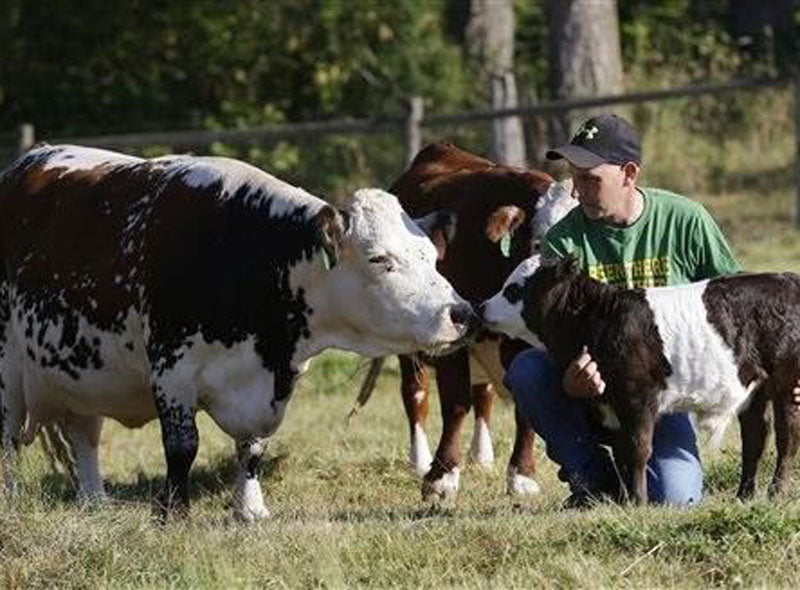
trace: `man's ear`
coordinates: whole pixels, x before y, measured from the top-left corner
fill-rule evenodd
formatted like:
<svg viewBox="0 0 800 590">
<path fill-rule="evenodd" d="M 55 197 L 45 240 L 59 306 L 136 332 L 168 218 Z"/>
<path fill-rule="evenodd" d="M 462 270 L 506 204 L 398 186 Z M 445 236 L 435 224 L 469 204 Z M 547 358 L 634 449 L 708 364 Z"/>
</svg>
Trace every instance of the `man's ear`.
<svg viewBox="0 0 800 590">
<path fill-rule="evenodd" d="M 434 244 L 437 250 L 437 260 L 441 260 L 445 257 L 447 249 L 455 237 L 457 229 L 457 214 L 448 210 L 438 210 L 423 217 L 414 220 L 429 237 Z"/>
<path fill-rule="evenodd" d="M 641 167 L 640 165 L 634 162 L 627 162 L 621 166 L 624 176 L 624 183 L 627 187 L 627 185 L 635 186 L 637 182 Z"/>
<path fill-rule="evenodd" d="M 324 266 L 328 270 L 332 269 L 338 262 L 340 258 L 342 238 L 347 231 L 349 226 L 349 214 L 343 211 L 339 211 L 328 205 L 318 213 L 315 218 L 317 242 L 321 246 L 319 255 Z"/>
</svg>

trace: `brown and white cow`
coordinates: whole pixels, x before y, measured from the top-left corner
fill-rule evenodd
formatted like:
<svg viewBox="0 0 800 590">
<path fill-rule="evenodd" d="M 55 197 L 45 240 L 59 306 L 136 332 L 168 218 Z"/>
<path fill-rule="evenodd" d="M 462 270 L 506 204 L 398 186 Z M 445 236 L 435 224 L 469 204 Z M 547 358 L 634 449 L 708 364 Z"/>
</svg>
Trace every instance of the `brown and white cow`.
<svg viewBox="0 0 800 590">
<path fill-rule="evenodd" d="M 389 190 L 398 197 L 405 211 L 416 217 L 438 210 L 449 210 L 457 215 L 457 229 L 445 249 L 440 248 L 439 270 L 468 301 L 478 303 L 495 293 L 520 261 L 526 258 L 547 229 L 575 206 L 569 183 L 556 183 L 545 173 L 500 165 L 446 143 L 435 143 L 424 148 Z M 494 390 L 503 391 L 504 363 L 509 361 L 521 345 L 494 335 L 487 335 L 468 347 L 433 361 L 442 411 L 443 431 L 434 460 L 429 449 L 425 428 L 428 412 L 428 371 L 420 355 L 400 356 L 401 391 L 410 429 L 410 462 L 423 479 L 423 498 L 454 498 L 458 489 L 460 452 L 458 442 L 463 420 L 473 404 L 475 409 L 475 427 L 471 445 L 471 456 L 476 463 L 487 466 L 493 464 L 494 456 L 489 430 Z M 539 489 L 534 479 L 533 432 L 521 417 L 516 415 L 517 433 L 507 473 L 507 490 L 514 494 L 535 494 Z M 373 385 L 381 364 L 375 360 L 359 397 L 363 402 Z M 433 238 L 443 247 L 446 240 Z"/>
<path fill-rule="evenodd" d="M 93 497 L 104 495 L 97 459 L 97 444 L 103 415 L 134 427 L 158 417 L 168 469 L 163 508 L 188 509 L 187 476 L 199 445 L 194 413 L 204 409 L 236 443 L 240 470 L 234 492 L 235 515 L 248 520 L 268 515 L 255 471 L 266 439 L 280 424 L 296 378 L 315 354 L 333 346 L 372 356 L 425 350 L 435 355 L 457 348 L 477 327 L 472 308 L 435 269 L 436 249 L 393 196 L 376 189 L 361 189 L 343 211 L 248 164 L 229 159 L 176 156 L 145 160 L 101 150 L 69 146 L 41 146 L 24 155 L 0 175 L 0 391 L 3 455 L 7 487 L 15 487 L 15 458 L 20 443 L 30 443 L 41 425 L 62 418 L 76 455 L 82 496 Z"/>
</svg>

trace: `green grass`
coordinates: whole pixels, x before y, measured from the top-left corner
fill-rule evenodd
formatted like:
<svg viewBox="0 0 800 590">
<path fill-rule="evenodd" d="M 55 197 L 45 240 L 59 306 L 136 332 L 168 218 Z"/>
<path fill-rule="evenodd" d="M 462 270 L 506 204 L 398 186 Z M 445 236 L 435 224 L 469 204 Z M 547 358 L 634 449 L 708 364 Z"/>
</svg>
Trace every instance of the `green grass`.
<svg viewBox="0 0 800 590">
<path fill-rule="evenodd" d="M 744 505 L 734 499 L 739 467 L 737 429 L 731 428 L 721 451 L 703 450 L 708 497 L 693 509 L 639 508 L 602 505 L 588 511 L 566 511 L 559 508 L 567 493 L 537 441 L 538 480 L 544 490 L 538 497 L 517 501 L 504 495 L 504 471 L 513 440 L 513 414 L 509 403 L 500 403 L 494 418 L 496 465 L 491 472 L 465 465 L 456 506 L 433 507 L 420 502 L 420 484 L 406 462 L 408 432 L 399 395 L 397 364 L 389 363 L 369 404 L 348 424 L 345 419 L 357 392 L 366 362 L 353 355 L 329 351 L 313 362 L 290 403 L 284 423 L 270 442 L 261 479 L 272 518 L 249 527 L 230 520 L 227 506 L 234 474 L 233 445 L 204 414 L 200 416 L 201 447 L 192 471 L 193 503 L 191 519 L 162 526 L 154 522 L 151 498 L 161 488 L 165 469 L 157 423 L 132 431 L 108 421 L 102 437 L 101 460 L 111 501 L 100 507 L 80 507 L 64 478 L 50 473 L 38 443 L 24 451 L 24 493 L 13 502 L 0 495 L 0 587 L 18 588 L 376 587 L 381 588 L 456 587 L 513 588 L 796 587 L 800 578 L 800 490 L 796 485 L 779 502 L 769 502 L 762 493 L 775 457 L 770 448 L 757 499 Z M 645 144 L 647 182 L 693 196 L 704 202 L 719 222 L 747 270 L 800 270 L 800 233 L 794 229 L 793 147 L 784 112 L 791 106 L 785 96 L 769 94 L 761 120 L 738 146 L 685 132 L 676 110 L 661 110 L 651 118 Z M 430 423 L 431 442 L 435 445 L 441 426 L 437 409 Z M 472 429 L 467 427 L 462 441 L 464 450 Z"/>
<path fill-rule="evenodd" d="M 738 475 L 738 447 L 733 433 L 724 449 L 706 457 L 710 495 L 701 506 L 688 510 L 602 506 L 582 512 L 560 510 L 566 492 L 537 444 L 542 495 L 519 502 L 504 495 L 503 473 L 513 438 L 513 418 L 509 403 L 500 403 L 495 418 L 497 465 L 491 472 L 467 466 L 462 474 L 462 491 L 455 506 L 433 507 L 421 503 L 419 483 L 406 463 L 407 435 L 394 364 L 379 381 L 379 389 L 370 402 L 348 425 L 345 418 L 357 390 L 363 359 L 344 353 L 326 353 L 301 381 L 283 425 L 271 442 L 262 479 L 272 519 L 249 526 L 232 521 L 226 508 L 234 472 L 232 445 L 204 414 L 200 417 L 201 449 L 192 474 L 194 500 L 191 519 L 162 526 L 154 521 L 150 499 L 163 482 L 164 467 L 156 424 L 130 431 L 110 421 L 104 429 L 101 458 L 112 501 L 98 508 L 80 507 L 63 479 L 49 473 L 38 444 L 26 450 L 23 464 L 25 492 L 17 501 L 0 500 L 0 584 L 6 587 L 154 587 L 473 587 L 621 587 L 796 586 L 800 561 L 800 495 L 796 490 L 774 505 L 761 496 L 752 503 L 740 504 L 733 497 Z M 437 435 L 441 425 L 435 412 L 430 429 Z"/>
</svg>

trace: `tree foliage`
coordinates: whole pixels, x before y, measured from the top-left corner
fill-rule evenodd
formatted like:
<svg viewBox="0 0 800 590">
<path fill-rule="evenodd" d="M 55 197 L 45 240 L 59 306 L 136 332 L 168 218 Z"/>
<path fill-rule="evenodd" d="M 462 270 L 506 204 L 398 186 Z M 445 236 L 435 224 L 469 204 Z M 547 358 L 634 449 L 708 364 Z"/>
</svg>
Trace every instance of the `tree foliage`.
<svg viewBox="0 0 800 590">
<path fill-rule="evenodd" d="M 399 109 L 408 94 L 423 94 L 435 108 L 459 104 L 470 94 L 458 45 L 444 34 L 442 3 L 428 0 L 396 0 L 390 3 L 355 0 L 247 0 L 230 4 L 207 0 L 156 2 L 152 0 L 85 0 L 78 10 L 71 0 L 55 0 L 45 3 L 4 0 L 0 47 L 5 58 L 0 64 L 0 128 L 9 128 L 23 120 L 34 121 L 41 133 L 58 135 L 91 132 L 212 126 L 247 126 L 279 121 L 365 115 Z"/>
</svg>

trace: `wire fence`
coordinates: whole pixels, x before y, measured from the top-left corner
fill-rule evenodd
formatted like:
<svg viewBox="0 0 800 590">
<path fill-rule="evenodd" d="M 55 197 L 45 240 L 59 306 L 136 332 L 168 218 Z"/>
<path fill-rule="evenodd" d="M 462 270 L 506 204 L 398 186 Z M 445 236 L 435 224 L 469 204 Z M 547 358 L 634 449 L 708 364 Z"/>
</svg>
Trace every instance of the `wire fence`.
<svg viewBox="0 0 800 590">
<path fill-rule="evenodd" d="M 22 123 L 15 132 L 0 135 L 0 147 L 6 146 L 5 153 L 0 153 L 0 162 L 4 162 L 33 146 L 38 140 L 53 143 L 68 143 L 126 151 L 156 146 L 185 149 L 208 149 L 213 144 L 236 146 L 269 144 L 284 140 L 299 142 L 316 142 L 323 138 L 333 136 L 402 134 L 406 162 L 421 149 L 426 130 L 443 130 L 460 125 L 487 122 L 506 117 L 519 117 L 527 121 L 560 116 L 573 111 L 620 105 L 634 105 L 708 96 L 719 96 L 733 93 L 756 92 L 778 88 L 791 88 L 794 99 L 794 182 L 796 186 L 795 225 L 800 229 L 800 73 L 792 78 L 774 78 L 750 80 L 736 80 L 721 84 L 702 84 L 676 88 L 542 103 L 510 109 L 496 110 L 483 110 L 446 114 L 425 114 L 422 97 L 411 97 L 407 113 L 368 118 L 307 122 L 242 129 L 212 130 L 188 130 L 75 137 L 38 137 L 33 123 Z"/>
</svg>

